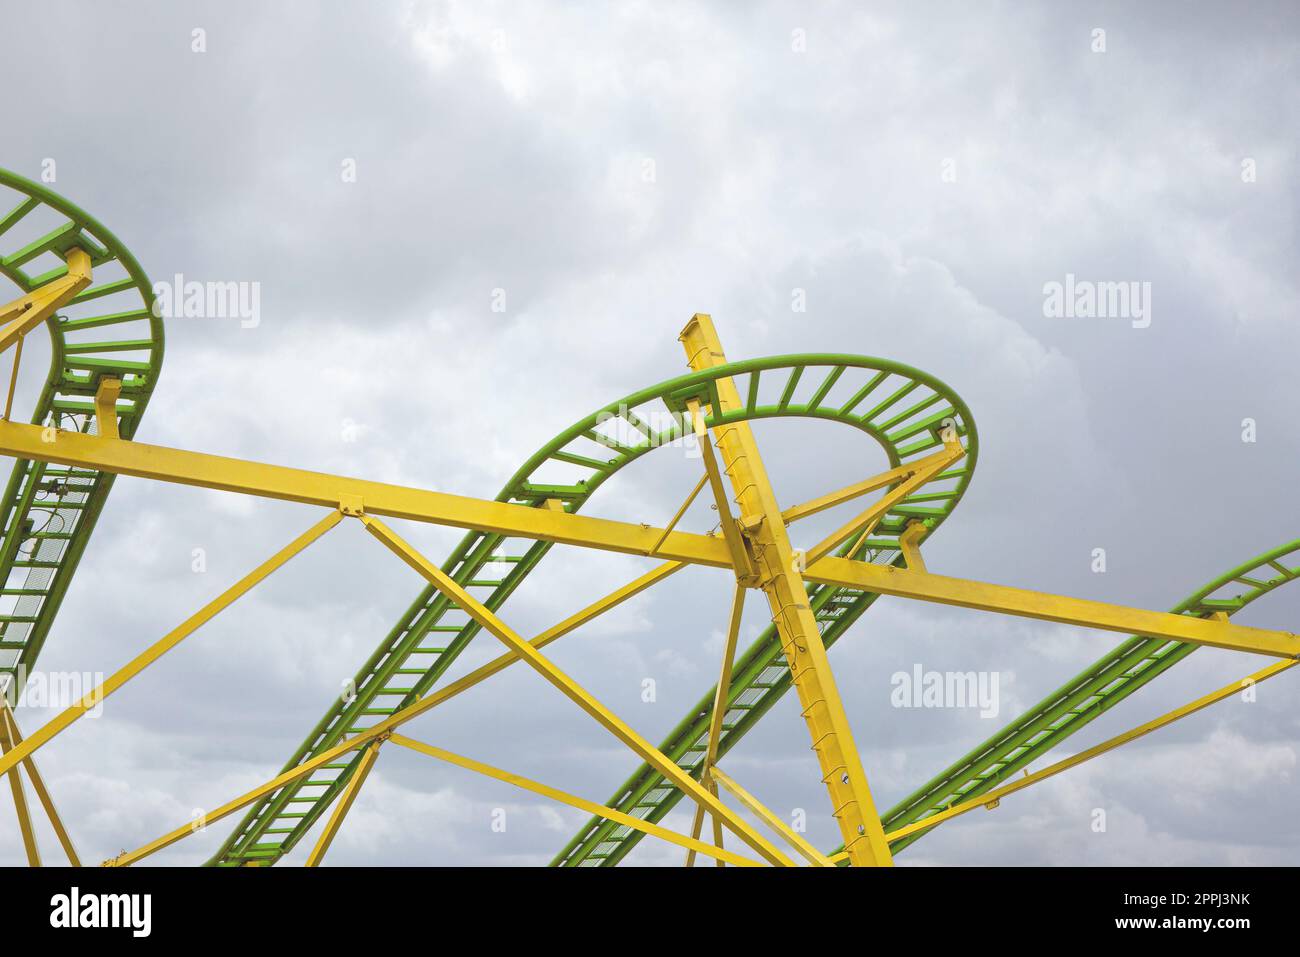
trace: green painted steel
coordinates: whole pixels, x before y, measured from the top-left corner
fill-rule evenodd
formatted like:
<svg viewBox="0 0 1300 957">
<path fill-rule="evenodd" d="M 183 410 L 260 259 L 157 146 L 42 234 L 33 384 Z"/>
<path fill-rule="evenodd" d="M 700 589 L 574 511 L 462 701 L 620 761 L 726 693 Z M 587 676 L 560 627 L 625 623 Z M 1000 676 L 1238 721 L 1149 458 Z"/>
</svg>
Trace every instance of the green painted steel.
<svg viewBox="0 0 1300 957">
<path fill-rule="evenodd" d="M 921 820 L 963 800 L 983 794 L 1007 781 L 1013 774 L 1059 745 L 1062 741 L 1191 654 L 1198 645 L 1136 636 L 1131 637 L 899 802 L 881 817 L 887 831 Z M 1300 539 L 1271 550 L 1215 579 L 1171 610 L 1175 613 L 1204 618 L 1219 611 L 1231 615 L 1268 593 L 1300 576 Z M 910 835 L 892 846 L 896 854 L 926 834 L 929 830 Z"/>
<path fill-rule="evenodd" d="M 977 452 L 974 425 L 966 405 L 941 382 L 908 366 L 883 360 L 841 355 L 799 355 L 743 361 L 678 377 L 613 403 L 575 424 L 534 455 L 509 481 L 496 499 L 540 507 L 547 498 L 561 498 L 567 511 L 575 512 L 618 470 L 652 450 L 679 441 L 689 429 L 682 416 L 686 398 L 699 395 L 714 409 L 714 382 L 731 375 L 747 404 L 709 424 L 790 416 L 817 418 L 851 425 L 878 440 L 893 467 L 941 448 L 940 430 L 952 418 L 968 450 L 967 458 L 895 507 L 861 552 L 877 561 L 894 560 L 903 523 L 916 517 L 936 526 L 949 512 L 967 485 Z M 355 677 L 353 699 L 336 700 L 283 770 L 289 770 L 340 741 L 344 735 L 377 722 L 426 694 L 480 630 L 464 613 L 431 588 L 425 588 Z M 357 767 L 356 758 L 320 769 L 305 783 L 284 788 L 255 805 L 209 863 L 221 866 L 274 863 L 292 848 L 328 808 Z M 549 550 L 550 544 L 470 532 L 442 568 L 495 611 Z M 776 676 L 779 648 L 770 634 L 745 653 L 740 670 L 750 683 L 737 689 L 753 698 L 732 703 L 740 720 L 727 726 L 723 750 L 785 690 L 789 676 Z M 840 635 L 876 597 L 854 590 L 822 587 L 813 590 L 816 612 L 828 635 Z M 688 739 L 674 759 L 690 767 L 696 753 Z"/>
<path fill-rule="evenodd" d="M 92 217 L 42 185 L 0 169 L 0 273 L 18 288 L 5 301 L 26 293 L 67 273 L 61 254 L 76 245 L 92 256 L 93 282 L 46 323 L 51 339 L 51 365 L 31 418 L 32 423 L 94 432 L 93 399 L 101 377 L 119 377 L 124 385 L 118 405 L 119 431 L 124 438 L 133 436 L 155 386 L 163 355 L 163 323 L 153 315 L 153 288 L 137 261 L 112 233 Z M 91 469 L 62 467 L 17 460 L 6 485 L 0 510 L 3 532 L 0 555 L 0 676 L 31 672 L 112 486 L 114 476 Z M 129 348 L 123 348 L 122 335 L 130 336 Z"/>
</svg>

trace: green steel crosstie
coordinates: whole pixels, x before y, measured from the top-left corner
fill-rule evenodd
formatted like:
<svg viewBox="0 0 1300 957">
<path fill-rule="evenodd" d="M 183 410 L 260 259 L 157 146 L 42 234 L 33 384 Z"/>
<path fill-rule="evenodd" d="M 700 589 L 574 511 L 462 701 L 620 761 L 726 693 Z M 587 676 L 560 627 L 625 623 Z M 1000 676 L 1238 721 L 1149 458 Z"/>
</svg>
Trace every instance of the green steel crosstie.
<svg viewBox="0 0 1300 957">
<path fill-rule="evenodd" d="M 145 445 L 134 440 L 163 356 L 163 332 L 148 279 L 131 254 L 99 222 L 37 183 L 0 170 L 0 269 L 20 300 L 71 280 L 74 251 L 87 253 L 94 277 L 44 320 L 52 342 L 50 370 L 30 421 L 42 431 L 39 443 L 13 422 L 0 421 L 0 451 L 16 459 L 5 496 L 0 617 L 0 681 L 19 679 L 35 664 L 117 473 L 312 503 L 337 510 L 110 679 L 126 681 L 343 518 L 357 519 L 429 582 L 271 781 L 225 806 L 215 818 L 244 814 L 207 863 L 218 866 L 275 865 L 330 815 L 308 864 L 319 862 L 387 740 L 596 813 L 553 858 L 556 866 L 615 866 L 648 834 L 745 864 L 735 853 L 696 839 L 705 809 L 771 863 L 789 862 L 718 802 L 719 783 L 814 863 L 845 862 L 839 851 L 817 852 L 774 820 L 717 765 L 791 687 L 805 695 L 810 658 L 794 655 L 805 634 L 792 631 L 786 608 L 804 609 L 817 649 L 833 647 L 883 593 L 1119 631 L 1136 619 L 1154 635 L 1129 638 L 878 817 L 884 836 L 908 827 L 885 854 L 901 852 L 971 799 L 997 794 L 1022 770 L 1205 643 L 1273 655 L 1289 667 L 1300 654 L 1296 635 L 1228 625 L 1228 617 L 1300 575 L 1300 540 L 1275 548 L 1205 586 L 1165 615 L 931 575 L 918 548 L 948 517 L 969 486 L 978 455 L 977 431 L 967 404 L 940 380 L 909 366 L 883 359 L 837 354 L 788 355 L 737 361 L 687 345 L 694 371 L 624 397 L 574 423 L 525 462 L 490 503 Z M 603 807 L 400 736 L 395 729 L 477 674 L 440 683 L 479 633 L 489 631 L 581 705 L 585 692 L 509 632 L 497 614 L 558 540 L 652 557 L 664 541 L 689 563 L 724 565 L 736 571 L 738 596 L 794 574 L 797 589 L 756 640 L 723 671 L 724 695 L 712 687 L 658 746 L 642 744 L 597 702 L 583 707 L 645 758 Z M 748 423 L 779 418 L 836 421 L 876 440 L 891 470 L 865 490 L 885 494 L 871 522 L 815 549 L 806 564 L 788 573 L 769 558 L 783 547 L 772 536 L 794 517 L 745 513 L 745 490 L 736 492 L 741 514 L 732 517 L 722 481 L 748 455 Z M 607 521 L 592 525 L 578 515 L 605 482 L 653 450 L 701 440 L 705 475 L 717 500 L 722 538 Z M 406 517 L 469 529 L 440 567 L 426 562 L 376 516 Z M 26 757 L 74 720 L 63 715 L 23 741 L 0 726 L 0 773 Z M 675 835 L 659 825 L 684 795 L 701 803 L 694 836 Z M 184 827 L 122 858 L 130 863 L 186 836 Z M 814 730 L 813 710 L 828 704 L 805 701 L 804 716 Z M 766 473 L 747 464 L 745 475 L 766 483 Z M 857 757 L 849 741 L 843 781 Z"/>
</svg>

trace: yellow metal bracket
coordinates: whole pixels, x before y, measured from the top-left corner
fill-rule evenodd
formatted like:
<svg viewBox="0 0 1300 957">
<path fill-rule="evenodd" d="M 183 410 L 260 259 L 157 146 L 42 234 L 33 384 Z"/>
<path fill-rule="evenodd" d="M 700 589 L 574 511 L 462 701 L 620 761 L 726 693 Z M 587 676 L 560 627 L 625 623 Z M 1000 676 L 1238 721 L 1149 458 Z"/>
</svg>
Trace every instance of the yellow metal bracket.
<svg viewBox="0 0 1300 957">
<path fill-rule="evenodd" d="M 14 301 L 0 308 L 0 353 L 23 338 L 28 331 L 45 321 L 92 282 L 91 256 L 75 246 L 66 254 L 67 272 Z"/>
<path fill-rule="evenodd" d="M 97 431 L 100 436 L 115 439 L 120 438 L 116 405 L 122 389 L 121 379 L 113 377 L 104 377 L 100 381 L 96 391 L 94 402 Z"/>
</svg>

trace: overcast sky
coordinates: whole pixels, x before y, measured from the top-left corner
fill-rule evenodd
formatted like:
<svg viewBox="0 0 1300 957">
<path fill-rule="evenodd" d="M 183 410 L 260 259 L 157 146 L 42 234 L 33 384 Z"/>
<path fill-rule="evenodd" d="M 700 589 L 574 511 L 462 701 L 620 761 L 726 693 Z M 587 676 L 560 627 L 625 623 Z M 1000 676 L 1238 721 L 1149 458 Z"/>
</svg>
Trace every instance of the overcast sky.
<svg viewBox="0 0 1300 957">
<path fill-rule="evenodd" d="M 154 277 L 260 283 L 260 320 L 174 319 L 160 383 L 137 439 L 491 498 L 539 445 L 607 401 L 686 371 L 677 333 L 695 311 L 712 313 L 731 359 L 816 350 L 888 357 L 940 376 L 970 405 L 981 436 L 981 456 L 969 493 L 925 549 L 931 571 L 1164 609 L 1236 564 L 1300 535 L 1297 504 L 1297 15 L 1293 4 L 705 4 L 5 3 L 0 79 L 14 100 L 0 147 L 0 165 L 35 179 L 55 159 L 55 189 L 102 219 Z M 421 588 L 415 574 L 348 522 L 44 750 L 39 763 L 87 861 L 133 848 L 272 776 Z M 939 830 L 899 857 L 899 864 L 1300 864 L 1297 675 L 1262 685 L 1254 705 L 1234 700 Z M 831 654 L 877 803 L 884 809 L 1117 643 L 1119 636 L 882 598 Z M 311 508 L 119 479 L 39 663 L 48 670 L 112 672 L 312 522 Z M 544 864 L 587 816 L 389 746 L 329 854 L 331 864 Z M 657 742 L 714 681 L 731 590 L 724 572 L 693 568 L 552 647 L 553 659 Z M 638 761 L 534 674 L 518 667 L 410 726 L 412 735 L 603 802 Z M 839 840 L 793 696 L 728 756 L 731 773 L 781 814 L 807 809 L 810 839 L 827 848 Z M 793 504 L 880 470 L 880 451 L 841 427 L 789 420 L 755 426 L 782 503 Z M 502 612 L 519 632 L 532 635 L 637 574 L 645 561 L 557 548 Z M 1070 740 L 1069 750 L 1095 743 L 1263 666 L 1258 658 L 1204 649 Z M 698 476 L 699 462 L 663 449 L 631 466 L 592 498 L 589 514 L 663 524 Z M 997 672 L 1001 713 L 891 708 L 890 675 L 918 664 L 927 670 Z M 1149 283 L 1148 320 L 1049 317 L 1043 287 L 1067 279 Z M 1300 597 L 1283 588 L 1237 620 L 1300 632 Z M 236 821 L 230 818 L 150 859 L 179 865 L 206 860 Z M 460 533 L 402 525 L 402 532 L 440 561 Z M 679 863 L 679 849 L 646 838 L 630 862 Z M 23 859 L 16 827 L 0 827 L 0 862 Z M 33 403 L 45 362 L 28 359 L 23 402 Z M 458 671 L 500 652 L 483 634 Z M 747 641 L 767 617 L 754 595 L 744 626 Z M 22 709 L 27 734 L 51 713 Z M 1093 549 L 1106 548 L 1107 573 L 1091 571 Z M 667 823 L 685 831 L 690 813 L 680 804 Z M 493 809 L 507 809 L 506 833 L 492 831 Z M 192 572 L 193 549 L 206 550 L 207 572 Z M 641 701 L 643 679 L 656 680 L 657 701 Z"/>
</svg>

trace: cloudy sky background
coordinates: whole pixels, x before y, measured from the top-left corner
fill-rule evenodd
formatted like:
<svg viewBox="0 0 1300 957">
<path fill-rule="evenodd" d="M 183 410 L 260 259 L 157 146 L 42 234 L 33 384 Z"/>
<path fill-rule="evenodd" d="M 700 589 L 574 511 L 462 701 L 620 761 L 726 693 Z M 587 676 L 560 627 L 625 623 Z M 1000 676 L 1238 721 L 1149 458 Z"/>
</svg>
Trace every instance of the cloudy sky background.
<svg viewBox="0 0 1300 957">
<path fill-rule="evenodd" d="M 489 497 L 538 446 L 603 403 L 686 370 L 677 334 L 694 311 L 712 313 L 732 359 L 815 350 L 886 356 L 939 375 L 968 402 L 982 437 L 970 492 L 926 549 L 931 570 L 1164 609 L 1225 570 L 1300 534 L 1296 377 L 1296 16 L 1289 4 L 991 5 L 620 5 L 134 3 L 5 4 L 1 78 L 20 104 L 0 141 L 0 165 L 36 179 L 46 158 L 57 160 L 56 190 L 95 213 L 131 248 L 152 277 L 261 283 L 261 324 L 177 319 L 140 440 Z M 421 587 L 410 570 L 348 522 L 40 753 L 40 765 L 87 861 L 133 848 L 272 776 Z M 906 864 L 1300 863 L 1297 680 L 1291 673 L 1261 687 L 1258 703 L 1230 702 L 938 831 L 898 858 Z M 1113 635 L 882 598 L 831 655 L 876 799 L 883 810 L 1117 642 Z M 111 672 L 316 519 L 313 509 L 119 479 L 40 662 L 50 670 Z M 329 853 L 332 864 L 545 864 L 586 816 L 390 746 Z M 553 659 L 656 742 L 714 680 L 730 592 L 725 573 L 694 568 L 552 647 Z M 517 668 L 409 727 L 412 735 L 603 802 L 638 762 L 533 673 Z M 838 841 L 793 697 L 779 705 L 727 760 L 733 774 L 781 814 L 805 807 L 815 843 Z M 755 427 L 782 501 L 789 505 L 879 470 L 883 458 L 867 439 L 826 424 L 781 421 Z M 531 635 L 637 574 L 646 562 L 557 548 L 503 612 L 517 630 Z M 1264 661 L 1205 649 L 1069 741 L 1081 749 L 1260 667 Z M 592 499 L 588 513 L 661 524 L 698 476 L 699 462 L 665 449 L 629 468 Z M 919 663 L 927 669 L 998 671 L 1001 714 L 892 709 L 889 675 Z M 1043 285 L 1065 278 L 1152 283 L 1152 323 L 1043 317 Z M 1281 591 L 1238 616 L 1241 622 L 1300 631 L 1300 596 Z M 204 861 L 236 822 L 231 818 L 153 858 L 174 865 Z M 403 533 L 440 560 L 460 533 L 402 525 Z M 677 864 L 679 850 L 647 838 L 631 860 Z M 16 827 L 0 826 L 0 862 L 22 860 Z M 30 358 L 22 394 L 33 400 L 45 360 Z M 457 671 L 500 651 L 484 634 Z M 743 631 L 750 640 L 765 617 L 755 595 Z M 18 715 L 28 734 L 49 716 L 34 708 Z M 1107 574 L 1089 570 L 1095 547 L 1107 549 Z M 507 808 L 507 832 L 491 830 L 493 808 Z M 191 571 L 192 549 L 206 549 L 207 573 Z M 1258 442 L 1241 441 L 1243 418 L 1257 421 Z M 644 678 L 657 680 L 657 702 L 640 701 Z M 491 311 L 492 289 L 506 289 L 507 312 Z M 791 311 L 793 288 L 806 289 L 807 312 Z M 1106 833 L 1091 830 L 1095 808 L 1107 810 Z"/>
</svg>

